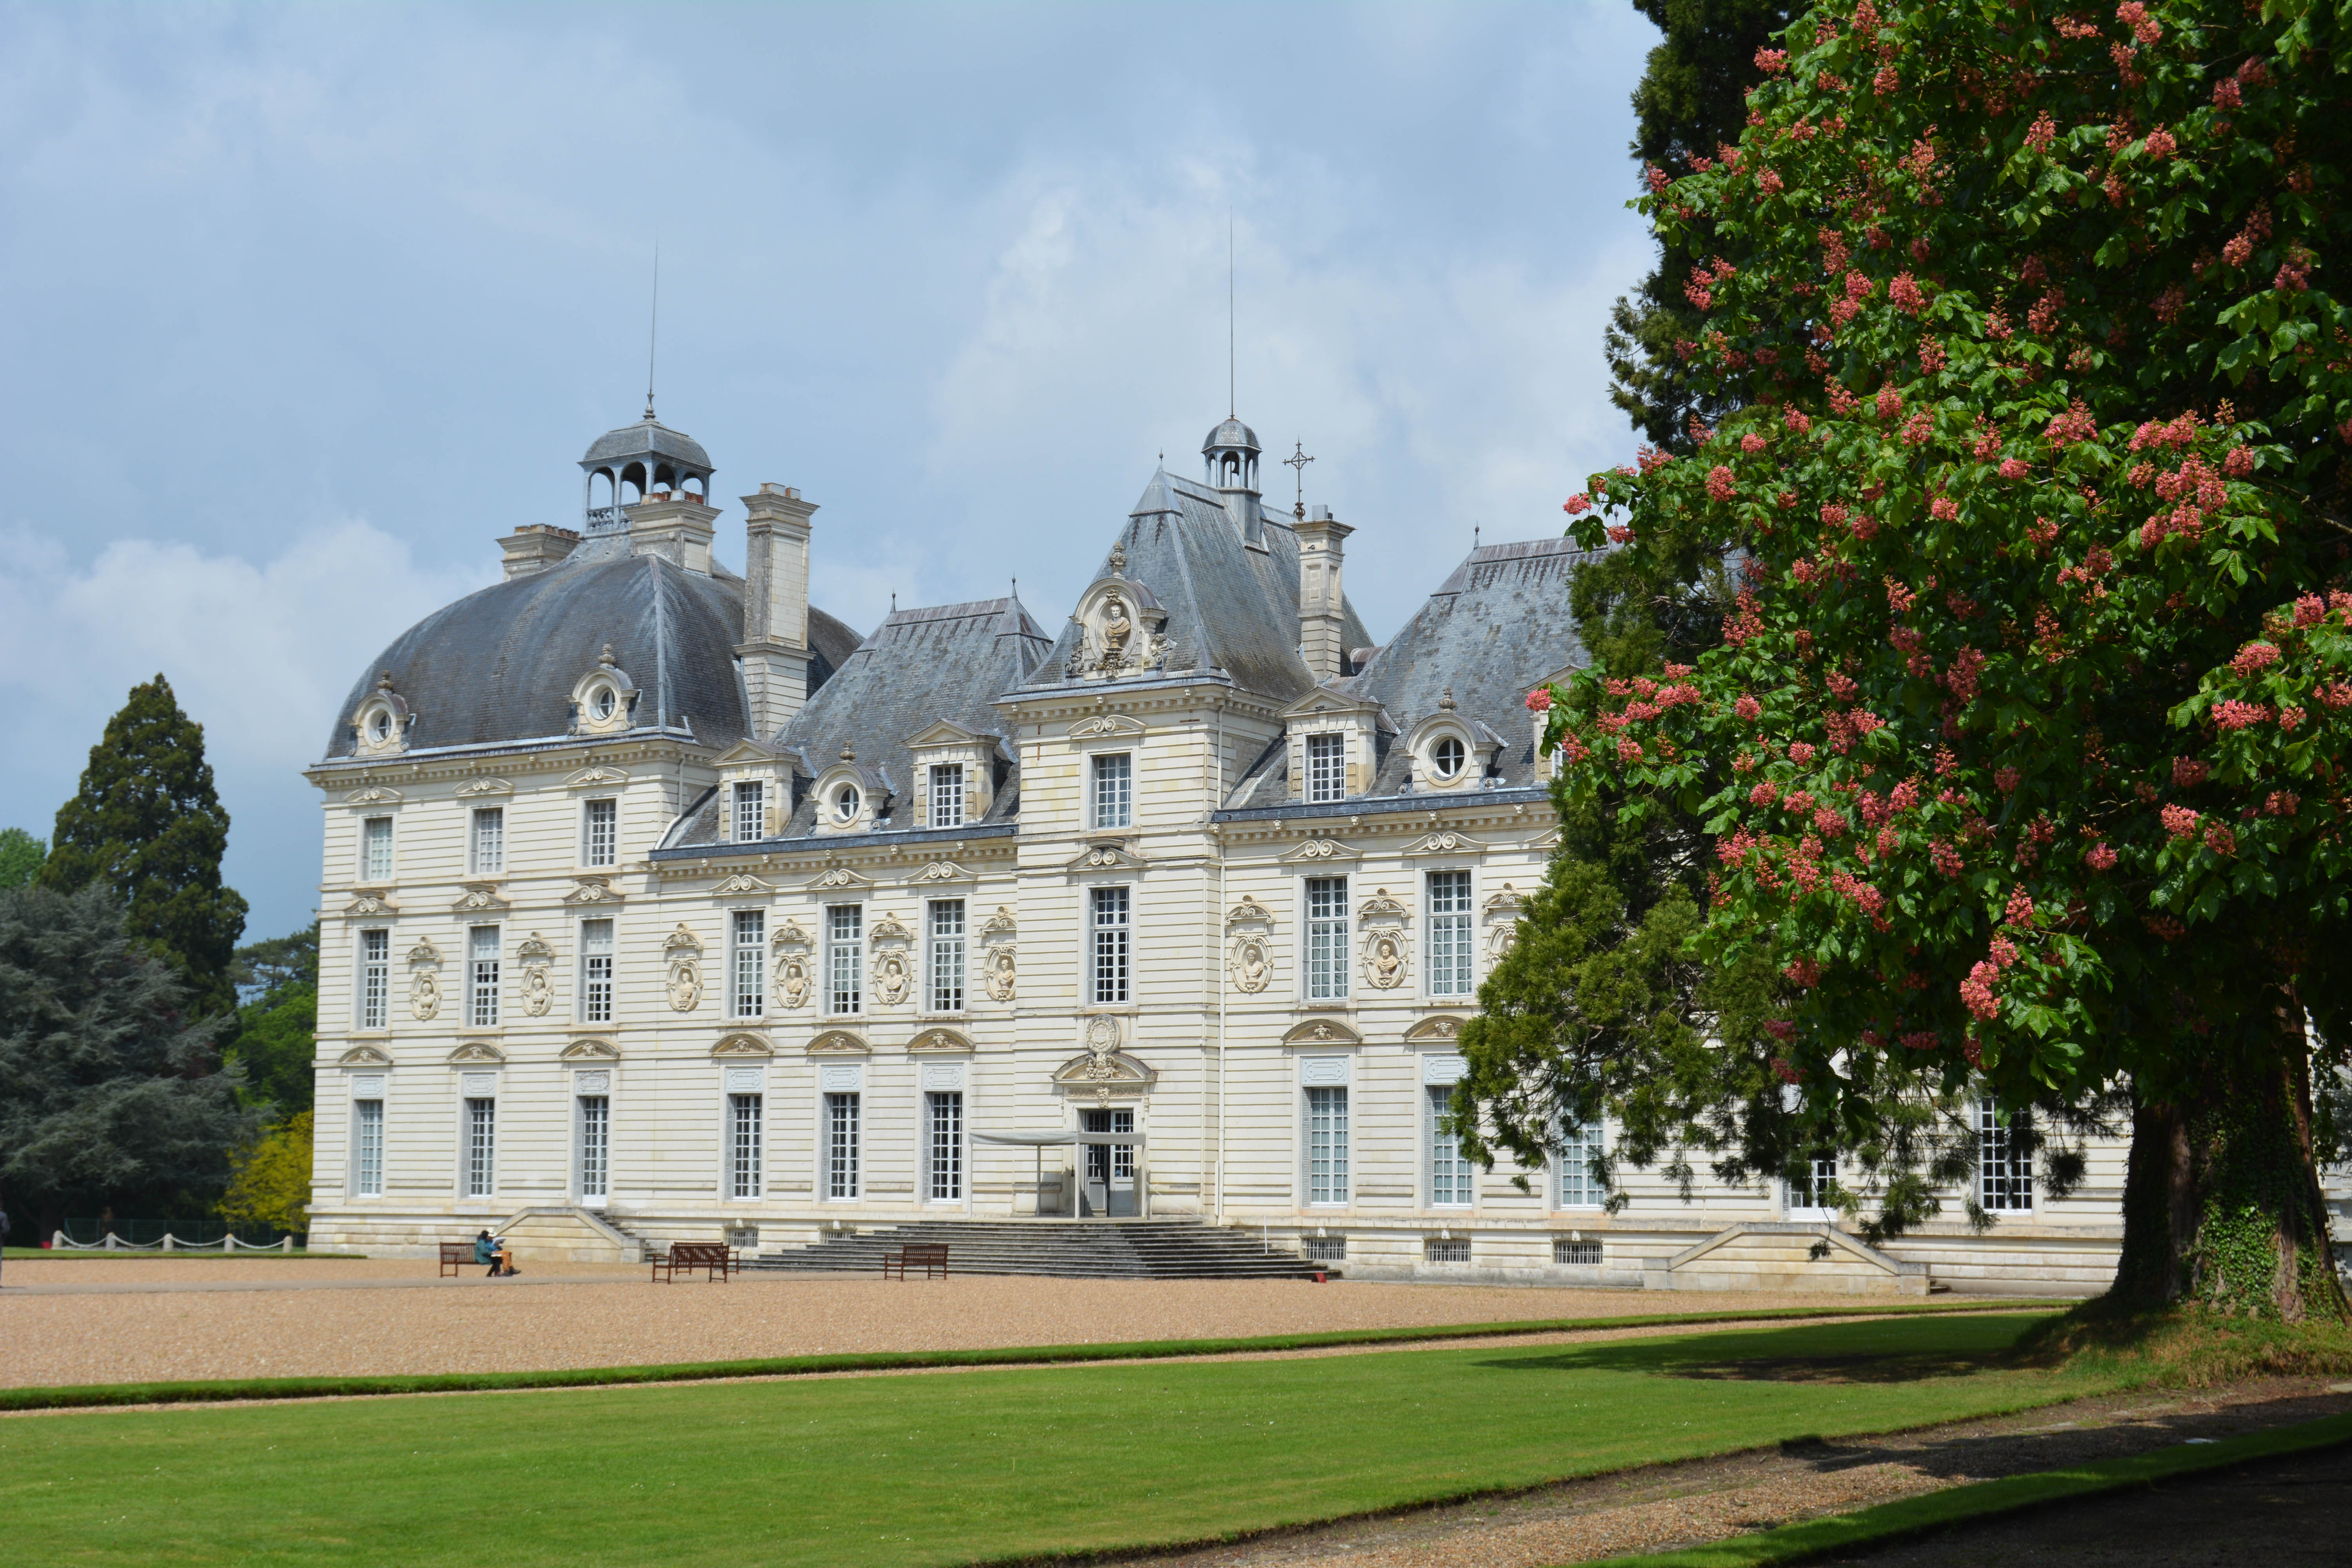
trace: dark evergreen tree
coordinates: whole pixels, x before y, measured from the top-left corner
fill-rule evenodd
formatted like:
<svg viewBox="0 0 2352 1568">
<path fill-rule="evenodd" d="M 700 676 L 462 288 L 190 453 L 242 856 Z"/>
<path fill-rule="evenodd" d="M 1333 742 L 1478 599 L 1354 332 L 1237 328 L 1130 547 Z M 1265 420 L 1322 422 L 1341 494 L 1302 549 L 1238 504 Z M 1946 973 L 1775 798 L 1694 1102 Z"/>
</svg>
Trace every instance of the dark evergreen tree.
<svg viewBox="0 0 2352 1568">
<path fill-rule="evenodd" d="M 1763 77 L 1754 55 L 1805 7 L 1763 0 L 1634 0 L 1635 6 L 1664 34 L 1651 52 L 1633 99 L 1637 128 L 1632 149 L 1638 164 L 1674 178 L 1700 167 L 1739 141 L 1746 119 L 1745 93 Z M 1687 451 L 1689 421 L 1712 424 L 1720 413 L 1718 395 L 1689 373 L 1675 345 L 1700 336 L 1702 314 L 1682 293 L 1682 284 L 1700 259 L 1668 239 L 1656 268 L 1615 306 L 1605 342 L 1614 400 L 1652 443 L 1668 450 Z"/>
<path fill-rule="evenodd" d="M 263 1117 L 237 1104 L 239 1072 L 218 1065 L 213 1045 L 224 1021 L 193 1015 L 180 974 L 124 931 L 121 906 L 105 887 L 94 884 L 68 896 L 39 886 L 0 890 L 0 1181 L 41 1237 L 49 1234 L 69 1211 L 194 1215 L 205 1211 L 227 1182 L 231 1152 L 257 1136 Z"/>
<path fill-rule="evenodd" d="M 238 948 L 231 974 L 244 1001 L 239 1009 L 238 1035 L 226 1055 L 245 1066 L 247 1104 L 273 1107 L 280 1120 L 309 1110 L 313 1104 L 319 947 L 319 928 L 316 922 L 300 931 Z"/>
<path fill-rule="evenodd" d="M 24 829 L 13 826 L 0 829 L 0 889 L 24 886 L 38 875 L 47 856 L 47 843 Z"/>
<path fill-rule="evenodd" d="M 247 900 L 221 882 L 220 867 L 230 825 L 204 752 L 202 727 L 182 712 L 165 679 L 162 674 L 134 689 L 91 752 L 77 795 L 58 811 L 51 851 L 40 872 L 40 885 L 66 893 L 101 884 L 124 903 L 127 932 L 174 964 L 184 977 L 189 1002 L 201 1014 L 227 1013 L 236 1005 L 229 970 L 247 914 Z"/>
</svg>

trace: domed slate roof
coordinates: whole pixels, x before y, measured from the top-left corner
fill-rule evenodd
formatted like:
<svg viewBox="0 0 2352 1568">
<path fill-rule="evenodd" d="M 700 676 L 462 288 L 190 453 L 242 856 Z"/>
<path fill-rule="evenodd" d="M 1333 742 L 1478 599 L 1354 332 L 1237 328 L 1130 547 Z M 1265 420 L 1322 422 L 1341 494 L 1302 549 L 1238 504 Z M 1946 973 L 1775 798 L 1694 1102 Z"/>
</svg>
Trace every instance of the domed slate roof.
<svg viewBox="0 0 2352 1568">
<path fill-rule="evenodd" d="M 368 664 L 340 710 L 324 755 L 331 760 L 354 753 L 353 715 L 384 671 L 412 710 L 408 751 L 562 738 L 571 730 L 571 695 L 607 644 L 641 694 L 632 721 L 636 728 L 687 729 L 701 743 L 723 746 L 748 735 L 742 685 L 733 661 L 743 622 L 741 579 L 688 573 L 656 555 L 570 561 L 480 590 L 419 621 Z M 811 606 L 812 690 L 860 645 L 858 635 L 834 617 Z"/>
<path fill-rule="evenodd" d="M 620 458 L 651 456 L 666 457 L 705 471 L 713 468 L 705 449 L 694 439 L 660 424 L 649 412 L 641 422 L 608 432 L 593 443 L 581 461 L 582 467 L 592 468 Z"/>
<path fill-rule="evenodd" d="M 1204 441 L 1202 450 L 1204 454 L 1217 449 L 1241 448 L 1255 452 L 1261 450 L 1254 431 L 1237 418 L 1230 417 L 1214 428 Z"/>
</svg>

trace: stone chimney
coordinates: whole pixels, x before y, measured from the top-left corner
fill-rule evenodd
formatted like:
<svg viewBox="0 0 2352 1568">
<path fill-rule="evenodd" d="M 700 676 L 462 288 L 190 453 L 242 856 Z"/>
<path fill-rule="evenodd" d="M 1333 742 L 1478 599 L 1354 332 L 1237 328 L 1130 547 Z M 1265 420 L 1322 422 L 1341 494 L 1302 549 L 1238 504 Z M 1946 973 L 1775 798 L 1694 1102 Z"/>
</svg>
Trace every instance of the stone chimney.
<svg viewBox="0 0 2352 1568">
<path fill-rule="evenodd" d="M 1299 545 L 1300 584 L 1298 608 L 1301 654 L 1308 668 L 1319 682 L 1346 674 L 1345 621 L 1341 575 L 1344 541 L 1354 530 L 1332 519 L 1328 507 L 1316 506 L 1308 517 L 1292 525 Z"/>
<path fill-rule="evenodd" d="M 564 561 L 582 538 L 578 531 L 541 524 L 521 526 L 512 534 L 500 539 L 505 576 L 509 580 L 535 574 Z"/>
<path fill-rule="evenodd" d="M 712 573 L 711 544 L 719 511 L 690 491 L 655 491 L 644 500 L 625 507 L 632 554 L 658 554 L 685 570 L 707 576 Z"/>
<path fill-rule="evenodd" d="M 761 741 L 772 740 L 805 704 L 808 694 L 810 655 L 808 627 L 811 520 L 818 506 L 803 499 L 797 489 L 764 482 L 756 493 L 742 498 L 748 512 L 744 627 L 744 641 L 736 650 L 741 659 L 753 734 Z"/>
</svg>

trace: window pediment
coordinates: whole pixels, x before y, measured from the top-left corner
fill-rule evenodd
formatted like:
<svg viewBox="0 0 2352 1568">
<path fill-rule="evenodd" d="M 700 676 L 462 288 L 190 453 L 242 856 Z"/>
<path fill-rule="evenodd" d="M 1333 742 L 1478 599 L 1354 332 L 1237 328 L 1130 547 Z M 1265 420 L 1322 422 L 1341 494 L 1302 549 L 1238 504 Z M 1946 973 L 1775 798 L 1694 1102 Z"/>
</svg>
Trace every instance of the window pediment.
<svg viewBox="0 0 2352 1568">
<path fill-rule="evenodd" d="M 734 1031 L 721 1037 L 711 1048 L 710 1055 L 714 1058 L 769 1058 L 774 1055 L 774 1048 L 763 1036 L 748 1031 Z"/>
<path fill-rule="evenodd" d="M 1284 1045 L 1306 1045 L 1318 1047 L 1343 1047 L 1362 1045 L 1362 1037 L 1359 1032 L 1346 1024 L 1332 1018 L 1316 1018 L 1303 1021 L 1292 1026 L 1281 1038 Z"/>
<path fill-rule="evenodd" d="M 1328 838 L 1308 838 L 1286 852 L 1280 858 L 1283 862 L 1309 862 L 1349 861 L 1360 858 L 1360 852 L 1343 842 Z"/>
<path fill-rule="evenodd" d="M 398 914 L 397 905 L 393 901 L 390 889 L 377 889 L 359 894 L 341 911 L 345 918 L 363 918 Z"/>
<path fill-rule="evenodd" d="M 1120 841 L 1105 840 L 1089 844 L 1066 865 L 1066 871 L 1072 874 L 1110 871 L 1139 871 L 1146 868 L 1148 862 Z"/>
<path fill-rule="evenodd" d="M 388 1054 L 373 1046 L 359 1045 L 345 1050 L 338 1059 L 338 1065 L 344 1068 L 362 1067 L 389 1067 L 393 1065 L 392 1059 Z"/>
<path fill-rule="evenodd" d="M 620 1059 L 621 1052 L 612 1041 L 600 1037 L 582 1037 L 568 1045 L 560 1054 L 560 1059 L 572 1062 L 591 1061 L 609 1061 Z"/>
<path fill-rule="evenodd" d="M 501 778 L 485 776 L 474 778 L 458 786 L 454 793 L 458 798 L 477 798 L 494 795 L 511 795 L 515 791 L 511 783 Z"/>
<path fill-rule="evenodd" d="M 497 883 L 465 883 L 463 892 L 451 907 L 453 912 L 462 914 L 487 913 L 509 910 L 512 906 L 499 895 Z"/>
<path fill-rule="evenodd" d="M 1148 733 L 1148 727 L 1141 721 L 1123 712 L 1109 711 L 1097 714 L 1072 723 L 1066 732 L 1066 739 L 1072 742 L 1097 742 L 1137 739 Z"/>
<path fill-rule="evenodd" d="M 814 1037 L 805 1047 L 805 1054 L 812 1056 L 871 1055 L 871 1047 L 864 1038 L 845 1029 L 829 1029 Z"/>
<path fill-rule="evenodd" d="M 1426 835 L 1402 851 L 1407 857 L 1440 855 L 1479 854 L 1490 847 L 1486 842 L 1454 831 L 1443 830 Z"/>
<path fill-rule="evenodd" d="M 806 889 L 815 891 L 848 890 L 858 893 L 871 889 L 875 885 L 871 879 L 846 867 L 836 866 L 821 872 L 804 885 Z"/>
<path fill-rule="evenodd" d="M 445 1060 L 450 1066 L 480 1065 L 503 1065 L 507 1058 L 502 1049 L 488 1041 L 476 1040 L 462 1045 L 448 1054 Z"/>
</svg>

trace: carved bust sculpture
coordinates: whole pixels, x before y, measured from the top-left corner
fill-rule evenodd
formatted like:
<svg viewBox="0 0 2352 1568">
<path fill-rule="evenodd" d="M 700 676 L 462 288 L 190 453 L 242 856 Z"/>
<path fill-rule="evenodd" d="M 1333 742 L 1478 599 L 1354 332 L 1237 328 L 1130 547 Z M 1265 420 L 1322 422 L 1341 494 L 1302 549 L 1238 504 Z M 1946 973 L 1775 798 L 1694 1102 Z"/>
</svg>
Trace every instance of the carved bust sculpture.
<svg viewBox="0 0 2352 1568">
<path fill-rule="evenodd" d="M 1116 666 L 1120 662 L 1132 630 L 1132 623 L 1121 596 L 1114 593 L 1105 600 L 1103 626 L 1104 665 L 1108 668 Z"/>
</svg>

